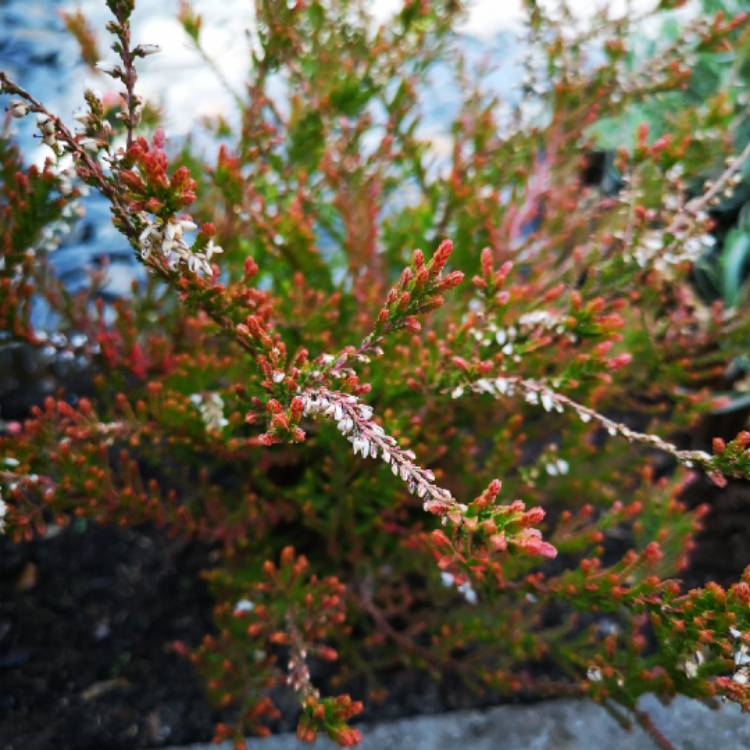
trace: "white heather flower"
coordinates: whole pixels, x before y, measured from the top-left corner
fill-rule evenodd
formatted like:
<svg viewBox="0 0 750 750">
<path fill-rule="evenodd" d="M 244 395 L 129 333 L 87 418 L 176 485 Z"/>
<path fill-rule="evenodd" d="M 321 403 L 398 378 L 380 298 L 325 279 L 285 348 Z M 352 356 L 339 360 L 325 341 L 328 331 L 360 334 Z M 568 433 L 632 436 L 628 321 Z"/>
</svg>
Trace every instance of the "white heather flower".
<svg viewBox="0 0 750 750">
<path fill-rule="evenodd" d="M 537 310 L 523 314 L 518 320 L 519 325 L 523 327 L 527 327 L 542 326 L 548 328 L 554 327 L 558 322 L 558 316 L 549 311 L 543 310 Z"/>
<path fill-rule="evenodd" d="M 211 275 L 211 267 L 207 260 L 202 254 L 196 253 L 189 253 L 187 257 L 187 264 L 190 271 L 194 273 L 198 273 L 206 275 Z"/>
<path fill-rule="evenodd" d="M 213 256 L 219 254 L 223 253 L 223 249 L 219 246 L 214 243 L 212 238 L 210 239 L 207 244 L 204 250 L 205 255 L 208 261 L 210 262 Z"/>
<path fill-rule="evenodd" d="M 324 415 L 336 423 L 337 428 L 349 441 L 355 454 L 367 458 L 377 459 L 379 455 L 385 464 L 390 465 L 392 473 L 400 478 L 407 486 L 409 492 L 418 494 L 425 504 L 436 502 L 450 504 L 454 502 L 450 493 L 434 485 L 434 473 L 415 464 L 416 456 L 412 450 L 401 450 L 394 438 L 386 434 L 382 427 L 372 421 L 373 411 L 369 405 L 360 403 L 356 397 L 348 394 L 308 391 L 301 394 L 304 412 L 311 415 L 320 414 Z"/>
<path fill-rule="evenodd" d="M 569 471 L 569 463 L 564 459 L 558 459 L 556 464 L 558 471 L 560 475 L 567 475 Z"/>
<path fill-rule="evenodd" d="M 597 666 L 590 666 L 587 671 L 587 679 L 592 682 L 601 682 L 603 678 L 601 669 Z"/>
<path fill-rule="evenodd" d="M 286 373 L 279 371 L 273 373 L 272 379 L 274 383 L 279 383 L 283 382 Z"/>
<path fill-rule="evenodd" d="M 462 386 L 458 386 L 451 391 L 451 396 L 454 400 L 459 398 L 463 395 L 464 391 L 463 387 Z"/>
<path fill-rule="evenodd" d="M 735 653 L 734 656 L 734 660 L 735 666 L 741 667 L 745 666 L 750 663 L 750 651 L 747 645 L 743 643 Z"/>
<path fill-rule="evenodd" d="M 230 423 L 224 416 L 224 401 L 218 393 L 211 393 L 204 396 L 197 394 L 191 395 L 190 400 L 195 404 L 199 411 L 207 432 L 219 432 Z"/>
<path fill-rule="evenodd" d="M 693 679 L 697 676 L 699 668 L 705 663 L 705 657 L 702 651 L 696 651 L 692 656 L 685 660 L 685 661 L 682 665 L 683 670 L 688 678 Z"/>
<path fill-rule="evenodd" d="M 551 411 L 554 407 L 554 399 L 548 391 L 544 391 L 541 395 L 541 405 L 547 412 Z"/>
<path fill-rule="evenodd" d="M 497 378 L 495 381 L 495 387 L 499 394 L 504 396 L 508 396 L 512 395 L 513 391 L 513 387 L 512 383 L 508 380 L 504 378 Z"/>
<path fill-rule="evenodd" d="M 0 494 L 0 534 L 4 533 L 6 526 L 5 518 L 7 514 L 7 505 Z"/>
<path fill-rule="evenodd" d="M 483 393 L 487 393 L 492 394 L 494 390 L 493 384 L 488 380 L 483 378 L 478 380 L 475 384 L 475 388 L 478 392 Z"/>
<path fill-rule="evenodd" d="M 177 223 L 179 227 L 181 237 L 183 232 L 189 232 L 197 229 L 197 224 L 190 219 L 185 218 L 177 220 Z"/>
<path fill-rule="evenodd" d="M 10 115 L 15 118 L 21 118 L 28 114 L 29 110 L 29 106 L 25 102 L 19 101 L 13 101 L 8 108 Z"/>
<path fill-rule="evenodd" d="M 197 229 L 197 225 L 189 218 L 172 218 L 164 224 L 157 224 L 143 212 L 139 217 L 145 225 L 139 236 L 139 247 L 141 256 L 145 261 L 157 250 L 165 259 L 169 268 L 176 271 L 181 264 L 185 264 L 191 272 L 210 276 L 212 272 L 210 261 L 211 256 L 221 252 L 221 248 L 215 246 L 210 240 L 205 252 L 194 252 L 189 248 L 184 239 L 184 234 Z"/>
<path fill-rule="evenodd" d="M 237 601 L 234 608 L 234 613 L 251 612 L 255 607 L 254 603 L 250 599 L 244 598 Z"/>
<path fill-rule="evenodd" d="M 56 127 L 55 122 L 51 119 L 45 117 L 37 121 L 37 125 L 40 131 L 43 136 L 54 136 L 56 132 Z"/>
<path fill-rule="evenodd" d="M 729 628 L 729 632 L 732 638 L 737 639 L 741 637 L 742 633 L 741 631 L 736 628 L 732 626 Z"/>
<path fill-rule="evenodd" d="M 689 679 L 693 679 L 697 676 L 698 670 L 698 666 L 692 659 L 688 659 L 682 664 L 682 668 L 686 675 Z"/>
<path fill-rule="evenodd" d="M 469 604 L 476 605 L 478 602 L 478 597 L 476 592 L 468 580 L 458 586 L 458 590 Z"/>
<path fill-rule="evenodd" d="M 733 677 L 733 681 L 741 685 L 747 685 L 750 680 L 750 676 L 747 669 L 743 668 L 734 673 Z"/>
<path fill-rule="evenodd" d="M 358 437 L 352 440 L 354 455 L 361 453 L 362 457 L 367 457 L 369 450 L 369 443 L 366 438 Z"/>
<path fill-rule="evenodd" d="M 155 54 L 159 53 L 161 50 L 161 46 L 154 44 L 140 44 L 134 49 L 139 55 L 144 57 Z"/>
</svg>

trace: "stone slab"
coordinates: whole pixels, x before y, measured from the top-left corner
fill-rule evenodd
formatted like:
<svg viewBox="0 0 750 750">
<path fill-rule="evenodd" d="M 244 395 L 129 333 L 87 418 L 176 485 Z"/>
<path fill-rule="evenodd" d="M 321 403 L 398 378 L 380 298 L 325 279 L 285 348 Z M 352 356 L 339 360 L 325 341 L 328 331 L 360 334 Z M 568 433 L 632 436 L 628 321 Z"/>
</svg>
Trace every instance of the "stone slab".
<svg viewBox="0 0 750 750">
<path fill-rule="evenodd" d="M 465 711 L 378 723 L 358 725 L 364 736 L 360 750 L 600 750 L 656 750 L 656 745 L 638 726 L 627 732 L 602 708 L 590 701 L 576 700 L 557 700 L 528 705 L 507 705 L 485 710 Z M 716 712 L 698 702 L 682 697 L 677 698 L 666 708 L 651 696 L 645 696 L 640 705 L 678 750 L 750 750 L 750 714 L 743 714 L 736 705 L 726 705 Z M 260 750 L 302 750 L 311 746 L 297 740 L 293 735 L 278 735 L 263 739 L 250 739 L 246 747 Z M 229 744 L 217 745 L 193 745 L 188 748 L 173 748 L 169 750 L 231 750 Z M 332 750 L 337 746 L 326 739 L 319 739 L 314 746 L 317 750 Z"/>
</svg>

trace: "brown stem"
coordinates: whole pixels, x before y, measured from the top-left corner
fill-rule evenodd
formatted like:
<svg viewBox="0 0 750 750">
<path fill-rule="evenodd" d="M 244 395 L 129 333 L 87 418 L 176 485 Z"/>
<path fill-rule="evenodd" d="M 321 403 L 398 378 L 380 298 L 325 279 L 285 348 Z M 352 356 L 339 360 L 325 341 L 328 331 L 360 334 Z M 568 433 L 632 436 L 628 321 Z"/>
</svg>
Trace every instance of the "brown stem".
<svg viewBox="0 0 750 750">
<path fill-rule="evenodd" d="M 633 713 L 639 724 L 651 738 L 660 750 L 676 750 L 676 748 L 658 728 L 654 723 L 649 714 L 637 708 L 633 708 Z"/>
</svg>

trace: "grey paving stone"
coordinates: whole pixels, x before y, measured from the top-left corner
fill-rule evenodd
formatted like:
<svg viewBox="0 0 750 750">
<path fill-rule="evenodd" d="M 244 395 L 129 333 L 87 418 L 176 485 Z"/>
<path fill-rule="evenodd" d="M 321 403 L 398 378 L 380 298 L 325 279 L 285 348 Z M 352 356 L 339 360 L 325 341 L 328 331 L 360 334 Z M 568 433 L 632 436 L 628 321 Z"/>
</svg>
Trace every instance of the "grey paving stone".
<svg viewBox="0 0 750 750">
<path fill-rule="evenodd" d="M 656 745 L 639 727 L 628 733 L 603 709 L 590 701 L 560 700 L 520 706 L 503 706 L 481 711 L 466 711 L 359 726 L 365 738 L 359 747 L 363 750 L 598 750 L 655 750 Z M 750 715 L 743 714 L 736 705 L 727 705 L 716 711 L 688 698 L 677 698 L 666 708 L 651 696 L 645 696 L 640 705 L 678 750 L 750 750 Z M 265 739 L 249 740 L 247 747 L 259 750 L 301 750 L 311 746 L 300 742 L 293 735 L 279 735 Z M 188 750 L 229 750 L 227 745 L 192 745 Z M 337 746 L 326 740 L 319 740 L 315 745 L 316 750 L 332 750 Z"/>
</svg>

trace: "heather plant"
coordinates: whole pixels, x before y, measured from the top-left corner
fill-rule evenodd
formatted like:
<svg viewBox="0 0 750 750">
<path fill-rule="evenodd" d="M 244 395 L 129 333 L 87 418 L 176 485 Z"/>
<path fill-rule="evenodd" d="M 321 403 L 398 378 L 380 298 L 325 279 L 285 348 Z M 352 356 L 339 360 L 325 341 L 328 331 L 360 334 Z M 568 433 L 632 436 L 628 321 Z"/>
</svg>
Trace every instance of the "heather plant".
<svg viewBox="0 0 750 750">
<path fill-rule="evenodd" d="M 685 506 L 682 491 L 704 473 L 718 485 L 750 476 L 750 432 L 716 437 L 709 446 L 694 438 L 712 411 L 725 405 L 732 365 L 745 356 L 750 323 L 741 306 L 704 301 L 693 283 L 693 268 L 714 246 L 712 207 L 740 181 L 749 151 L 740 131 L 743 108 L 725 106 L 720 90 L 705 103 L 685 100 L 662 134 L 639 124 L 633 140 L 611 150 L 616 189 L 591 178 L 594 155 L 617 120 L 687 90 L 696 54 L 718 65 L 750 39 L 745 14 L 698 15 L 637 66 L 629 52 L 641 18 L 599 16 L 580 28 L 562 3 L 556 13 L 527 0 L 523 97 L 509 104 L 487 88 L 484 70 L 465 58 L 454 30 L 463 10 L 460 2 L 408 0 L 389 23 L 375 27 L 361 2 L 339 0 L 257 3 L 246 88 L 236 95 L 236 118 L 204 121 L 217 150 L 172 145 L 138 92 L 137 63 L 158 50 L 131 37 L 132 0 L 107 0 L 117 64 L 104 70 L 120 98 L 87 93 L 74 127 L 1 72 L 9 118 L 34 117 L 50 155 L 44 168 L 27 167 L 7 132 L 2 141 L 0 309 L 5 341 L 72 352 L 90 362 L 90 393 L 60 392 L 2 436 L 3 530 L 19 543 L 79 517 L 107 524 L 154 524 L 169 534 L 202 539 L 218 550 L 220 562 L 205 574 L 215 601 L 215 628 L 200 645 L 174 644 L 204 676 L 209 697 L 235 719 L 217 727 L 218 739 L 270 732 L 285 690 L 297 698 L 301 740 L 325 733 L 345 747 L 360 740 L 349 720 L 388 691 L 388 672 L 404 665 L 497 696 L 591 696 L 625 725 L 636 720 L 665 749 L 670 743 L 637 704 L 643 693 L 750 704 L 750 568 L 735 584 L 685 590 L 679 579 L 710 508 Z M 100 192 L 146 273 L 129 298 L 108 303 L 100 293 L 103 271 L 93 272 L 89 288 L 72 294 L 49 270 L 48 256 L 66 225 L 75 220 L 84 189 Z M 462 98 L 447 134 L 430 138 L 420 127 L 436 68 L 453 76 Z M 201 44 L 201 19 L 185 1 L 179 18 L 197 53 L 220 72 Z M 34 325 L 30 310 L 41 297 L 57 315 L 56 337 Z M 90 65 L 97 45 L 84 17 L 68 18 Z M 657 17 L 682 4 L 662 0 Z"/>
</svg>

